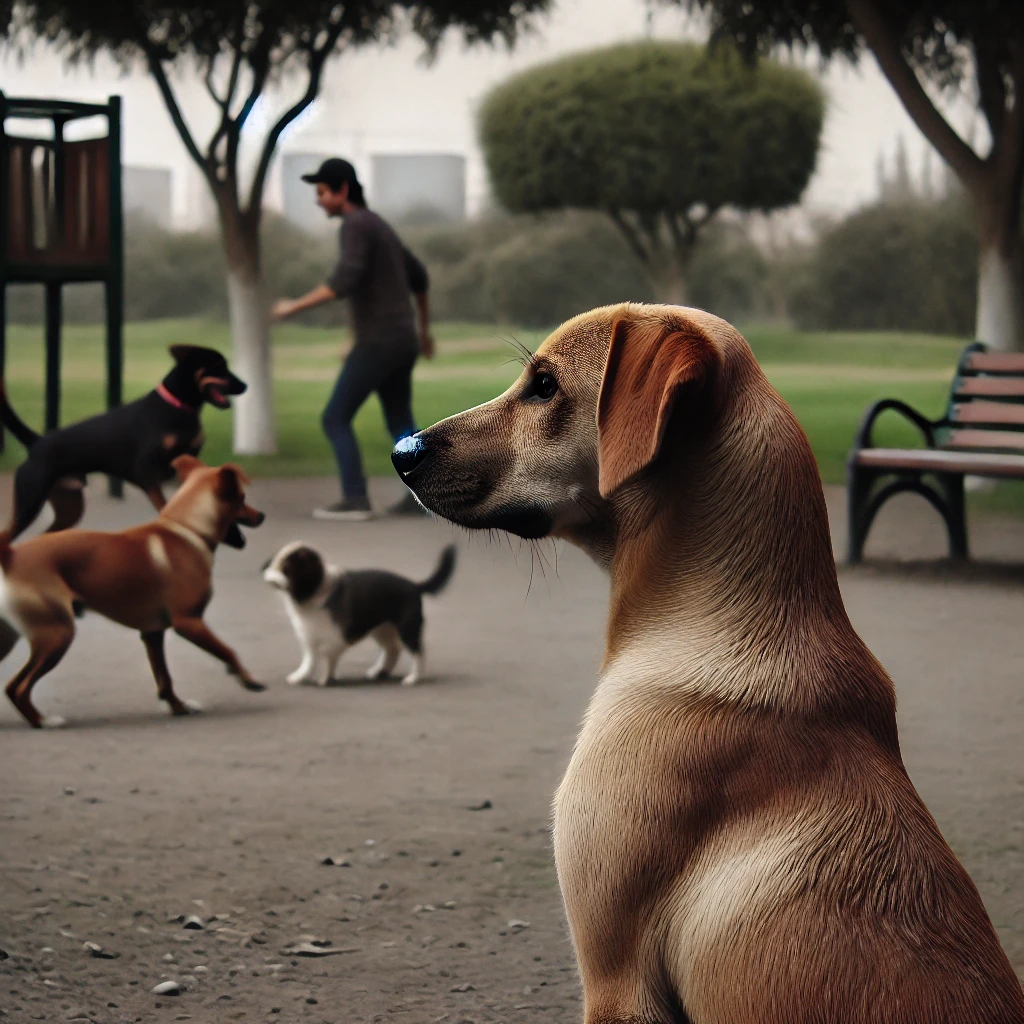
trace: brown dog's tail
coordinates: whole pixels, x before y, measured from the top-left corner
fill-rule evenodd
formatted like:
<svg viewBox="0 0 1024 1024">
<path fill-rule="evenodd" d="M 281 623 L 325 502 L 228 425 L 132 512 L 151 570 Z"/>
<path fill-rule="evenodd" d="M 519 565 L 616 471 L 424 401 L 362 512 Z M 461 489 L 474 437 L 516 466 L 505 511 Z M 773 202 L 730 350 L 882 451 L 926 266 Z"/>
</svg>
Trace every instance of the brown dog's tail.
<svg viewBox="0 0 1024 1024">
<path fill-rule="evenodd" d="M 30 449 L 39 439 L 41 435 L 32 430 L 29 426 L 22 421 L 11 406 L 7 397 L 4 382 L 0 377 L 0 422 L 23 444 L 26 449 Z"/>
<path fill-rule="evenodd" d="M 449 545 L 444 548 L 438 565 L 433 574 L 426 580 L 417 585 L 421 593 L 436 594 L 443 590 L 450 580 L 455 567 L 456 557 L 456 550 L 455 545 Z"/>
</svg>

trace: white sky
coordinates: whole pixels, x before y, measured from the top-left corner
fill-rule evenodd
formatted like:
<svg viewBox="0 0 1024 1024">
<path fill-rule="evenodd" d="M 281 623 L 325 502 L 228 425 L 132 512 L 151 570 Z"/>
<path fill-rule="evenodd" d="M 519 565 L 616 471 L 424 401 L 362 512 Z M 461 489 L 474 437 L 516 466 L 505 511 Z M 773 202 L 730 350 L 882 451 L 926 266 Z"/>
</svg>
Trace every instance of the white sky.
<svg viewBox="0 0 1024 1024">
<path fill-rule="evenodd" d="M 513 72 L 564 53 L 641 37 L 649 30 L 658 38 L 700 37 L 702 31 L 679 8 L 649 7 L 645 0 L 554 0 L 552 12 L 536 21 L 534 31 L 510 54 L 502 48 L 466 48 L 456 35 L 446 41 L 436 62 L 426 66 L 420 41 L 406 36 L 393 46 L 374 47 L 342 54 L 329 65 L 320 98 L 281 140 L 279 151 L 322 152 L 348 156 L 366 176 L 371 153 L 444 151 L 464 154 L 468 158 L 467 193 L 471 210 L 477 208 L 487 192 L 484 170 L 475 142 L 475 109 L 486 90 Z M 175 220 L 178 224 L 199 224 L 211 214 L 203 186 L 171 124 L 154 84 L 143 71 L 126 75 L 103 57 L 91 68 L 68 69 L 57 55 L 39 46 L 20 64 L 11 54 L 0 54 L 0 89 L 9 95 L 94 100 L 116 93 L 124 97 L 124 159 L 126 164 L 173 169 Z M 881 152 L 890 160 L 901 137 L 907 148 L 913 173 L 921 174 L 927 146 L 869 56 L 856 69 L 838 61 L 823 74 L 830 103 L 818 168 L 804 201 L 813 210 L 840 211 L 859 205 L 876 194 L 876 163 Z M 181 102 L 198 137 L 208 137 L 215 112 L 194 72 L 182 71 L 176 79 Z M 249 138 L 260 136 L 271 116 L 301 90 L 299 80 L 287 82 L 253 112 Z M 272 173 L 267 195 L 268 206 L 280 204 L 280 184 Z M 937 179 L 941 166 L 937 156 L 931 159 L 931 174 Z M 965 105 L 961 128 L 970 123 Z"/>
</svg>

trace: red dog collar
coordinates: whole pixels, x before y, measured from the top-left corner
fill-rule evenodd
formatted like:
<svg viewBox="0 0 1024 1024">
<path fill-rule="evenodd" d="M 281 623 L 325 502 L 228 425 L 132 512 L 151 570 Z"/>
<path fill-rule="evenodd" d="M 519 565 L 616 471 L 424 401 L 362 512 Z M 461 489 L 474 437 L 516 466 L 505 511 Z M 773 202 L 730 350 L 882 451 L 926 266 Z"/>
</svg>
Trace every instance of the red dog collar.
<svg viewBox="0 0 1024 1024">
<path fill-rule="evenodd" d="M 191 412 L 195 412 L 197 410 L 183 402 L 169 391 L 162 382 L 160 383 L 155 390 L 162 399 L 172 406 L 176 408 Z"/>
</svg>

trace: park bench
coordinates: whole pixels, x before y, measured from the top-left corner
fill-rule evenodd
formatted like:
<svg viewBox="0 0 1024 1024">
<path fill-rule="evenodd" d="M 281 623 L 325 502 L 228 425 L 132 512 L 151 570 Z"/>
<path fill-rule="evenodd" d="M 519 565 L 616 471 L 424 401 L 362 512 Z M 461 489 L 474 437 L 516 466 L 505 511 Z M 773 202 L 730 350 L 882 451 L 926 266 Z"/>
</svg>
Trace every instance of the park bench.
<svg viewBox="0 0 1024 1024">
<path fill-rule="evenodd" d="M 975 343 L 965 348 L 954 375 L 946 416 L 932 422 L 905 403 L 895 399 L 883 399 L 869 408 L 858 431 L 848 460 L 849 562 L 859 562 L 871 523 L 884 502 L 897 493 L 911 490 L 927 499 L 942 516 L 948 528 L 950 556 L 965 559 L 968 554 L 964 493 L 964 475 L 1003 479 L 1024 479 L 1024 354 L 988 352 L 983 344 Z M 878 415 L 890 410 L 899 412 L 920 430 L 927 448 L 875 448 L 871 436 Z"/>
</svg>

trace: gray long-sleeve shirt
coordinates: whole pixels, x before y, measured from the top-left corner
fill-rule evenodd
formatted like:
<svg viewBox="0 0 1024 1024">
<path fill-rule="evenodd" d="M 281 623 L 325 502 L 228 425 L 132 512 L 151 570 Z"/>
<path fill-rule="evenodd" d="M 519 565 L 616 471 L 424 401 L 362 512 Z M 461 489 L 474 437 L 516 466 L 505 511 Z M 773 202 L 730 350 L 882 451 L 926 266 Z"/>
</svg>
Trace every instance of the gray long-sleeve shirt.
<svg viewBox="0 0 1024 1024">
<path fill-rule="evenodd" d="M 427 292 L 428 276 L 423 265 L 402 243 L 395 232 L 381 217 L 366 208 L 358 208 L 344 216 L 340 233 L 340 259 L 326 282 L 338 298 L 350 298 L 356 344 L 369 343 L 399 344 L 411 336 L 415 344 L 415 322 L 410 296 Z"/>
</svg>

